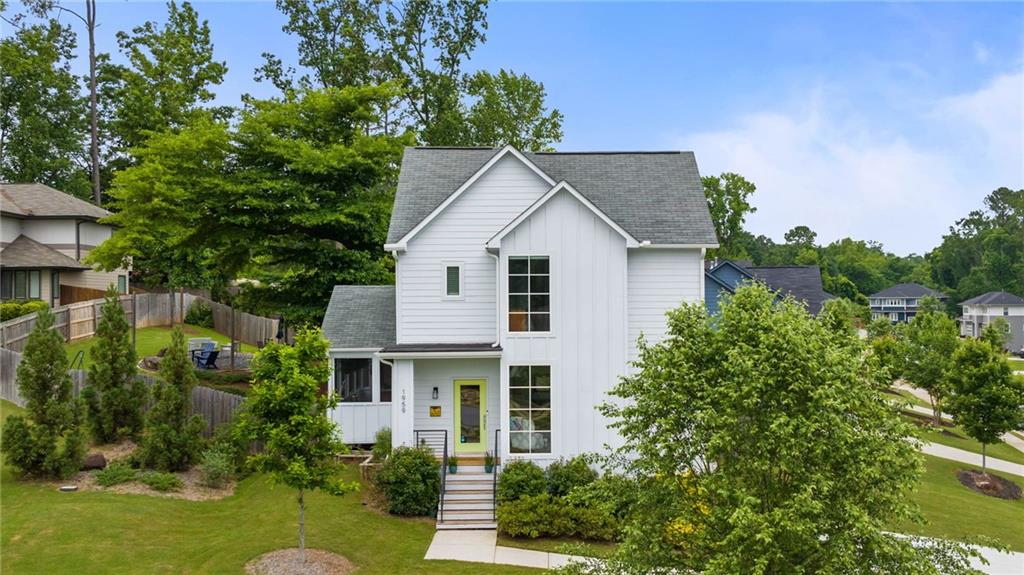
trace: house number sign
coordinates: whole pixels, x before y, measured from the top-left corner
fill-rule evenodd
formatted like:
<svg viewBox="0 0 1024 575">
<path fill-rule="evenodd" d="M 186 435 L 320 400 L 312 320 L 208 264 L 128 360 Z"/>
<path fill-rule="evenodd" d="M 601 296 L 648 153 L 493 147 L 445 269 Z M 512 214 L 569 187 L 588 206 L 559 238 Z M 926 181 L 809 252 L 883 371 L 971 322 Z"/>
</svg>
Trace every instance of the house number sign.
<svg viewBox="0 0 1024 575">
<path fill-rule="evenodd" d="M 441 406 L 430 406 L 429 413 L 430 417 L 440 417 L 441 415 Z"/>
<path fill-rule="evenodd" d="M 402 389 L 401 400 L 401 413 L 405 413 L 406 411 L 406 390 Z"/>
</svg>

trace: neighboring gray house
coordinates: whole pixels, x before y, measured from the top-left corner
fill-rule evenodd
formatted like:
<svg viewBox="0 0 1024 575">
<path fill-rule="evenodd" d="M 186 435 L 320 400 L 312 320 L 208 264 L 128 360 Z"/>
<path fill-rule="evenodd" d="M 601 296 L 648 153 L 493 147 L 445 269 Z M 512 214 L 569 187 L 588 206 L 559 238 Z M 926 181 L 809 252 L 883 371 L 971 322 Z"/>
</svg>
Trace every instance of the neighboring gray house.
<svg viewBox="0 0 1024 575">
<path fill-rule="evenodd" d="M 963 313 L 959 320 L 961 337 L 978 337 L 987 325 L 997 318 L 1002 318 L 1009 324 L 1011 337 L 1006 349 L 1010 351 L 1016 351 L 1024 348 L 1024 298 L 1010 293 L 998 291 L 983 294 L 960 303 Z"/>
<path fill-rule="evenodd" d="M 914 283 L 901 283 L 890 287 L 869 296 L 869 304 L 872 314 L 872 319 L 877 319 L 881 317 L 887 317 L 892 323 L 903 322 L 909 322 L 916 314 L 921 299 L 925 297 L 933 297 L 944 303 L 949 298 L 945 294 L 933 289 Z"/>
<path fill-rule="evenodd" d="M 703 251 L 718 245 L 692 152 L 641 153 L 522 153 L 508 145 L 502 148 L 410 148 L 405 151 L 386 246 L 396 260 L 396 286 L 336 286 L 323 321 L 334 371 L 331 389 L 342 401 L 332 414 L 348 443 L 369 443 L 378 429 L 390 426 L 394 445 L 430 444 L 476 462 L 486 451 L 503 459 L 524 458 L 541 463 L 621 444 L 617 434 L 596 408 L 636 356 L 635 342 L 641 334 L 654 343 L 666 335 L 666 311 L 703 298 Z M 492 523 L 488 499 L 472 510 L 453 514 L 444 502 L 444 522 L 461 521 L 480 526 Z M 459 471 L 451 485 L 489 492 L 492 478 Z"/>
<path fill-rule="evenodd" d="M 82 262 L 89 252 L 112 235 L 114 227 L 97 222 L 111 213 L 95 205 L 42 184 L 4 184 L 0 185 L 0 299 L 40 299 L 54 306 L 97 297 L 112 284 L 123 293 L 128 293 L 128 269 L 120 269 L 109 272 L 94 269 Z"/>
</svg>

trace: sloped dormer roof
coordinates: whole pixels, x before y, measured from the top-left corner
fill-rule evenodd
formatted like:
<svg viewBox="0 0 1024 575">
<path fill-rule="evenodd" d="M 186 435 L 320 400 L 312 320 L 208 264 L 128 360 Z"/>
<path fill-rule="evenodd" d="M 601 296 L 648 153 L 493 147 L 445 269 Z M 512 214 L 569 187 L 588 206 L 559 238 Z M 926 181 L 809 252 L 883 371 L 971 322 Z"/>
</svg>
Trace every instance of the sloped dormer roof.
<svg viewBox="0 0 1024 575">
<path fill-rule="evenodd" d="M 24 235 L 20 235 L 0 251 L 0 266 L 6 269 L 22 269 L 43 268 L 77 270 L 87 270 L 92 268 L 50 247 L 40 243 Z"/>
<path fill-rule="evenodd" d="M 21 218 L 43 217 L 58 218 L 77 218 L 97 220 L 109 216 L 110 212 L 93 204 L 65 193 L 43 184 L 35 183 L 15 184 L 1 183 L 0 188 L 0 211 L 5 215 Z"/>
<path fill-rule="evenodd" d="M 657 244 L 717 245 L 717 239 L 708 209 L 694 154 L 690 152 L 539 152 L 521 154 L 554 181 L 566 181 L 612 220 L 640 242 L 648 241 Z M 388 235 L 387 244 L 397 243 L 427 217 L 504 148 L 455 148 L 417 147 L 405 149 Z"/>
</svg>

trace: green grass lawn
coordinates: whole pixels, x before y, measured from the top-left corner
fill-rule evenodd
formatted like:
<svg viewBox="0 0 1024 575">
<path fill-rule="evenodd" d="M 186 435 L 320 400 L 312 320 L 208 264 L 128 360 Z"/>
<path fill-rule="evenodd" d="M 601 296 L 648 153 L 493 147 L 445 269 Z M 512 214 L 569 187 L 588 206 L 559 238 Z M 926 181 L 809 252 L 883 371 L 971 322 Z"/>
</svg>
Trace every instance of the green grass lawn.
<svg viewBox="0 0 1024 575">
<path fill-rule="evenodd" d="M 952 427 L 943 429 L 949 433 L 942 433 L 932 427 L 921 434 L 922 439 L 929 442 L 957 448 L 979 454 L 982 454 L 982 445 L 968 436 L 960 427 Z M 992 444 L 987 447 L 986 453 L 988 457 L 992 457 L 1024 465 L 1024 453 L 1004 442 Z"/>
<path fill-rule="evenodd" d="M 171 338 L 172 328 L 168 327 L 149 327 L 138 329 L 136 333 L 136 349 L 138 358 L 155 355 L 163 348 L 168 346 Z M 73 360 L 80 350 L 85 352 L 84 365 L 86 369 L 92 362 L 90 357 L 89 350 L 96 343 L 96 338 L 88 338 L 65 344 L 69 360 Z M 210 337 L 220 344 L 229 344 L 229 338 L 212 329 L 194 326 L 185 324 L 183 328 L 186 338 L 199 337 Z M 242 343 L 240 351 L 249 352 L 255 352 L 257 347 Z"/>
<path fill-rule="evenodd" d="M 896 530 L 906 533 L 953 539 L 959 539 L 980 535 L 996 538 L 1014 551 L 1024 551 L 1024 500 L 1003 500 L 975 492 L 961 485 L 956 476 L 957 470 L 969 467 L 964 464 L 925 455 L 926 471 L 913 496 L 927 522 L 924 526 L 910 523 L 893 526 Z M 1024 478 L 999 472 L 998 475 L 1011 480 L 1024 487 Z"/>
<path fill-rule="evenodd" d="M 6 573 L 151 574 L 242 574 L 247 560 L 274 549 L 297 546 L 297 508 L 294 490 L 270 485 L 264 475 L 247 478 L 239 485 L 235 495 L 218 501 L 194 502 L 158 497 L 94 492 L 60 493 L 49 486 L 15 481 L 6 466 L 0 475 L 3 521 L 0 530 L 0 572 Z M 473 574 L 515 574 L 536 572 L 523 568 L 455 562 L 422 560 L 434 533 L 433 523 L 425 520 L 405 520 L 377 513 L 362 505 L 359 493 L 336 498 L 316 493 L 307 496 L 307 546 L 341 553 L 360 568 L 358 574 L 430 573 Z M 0 418 L 19 409 L 9 403 L 2 402 Z M 348 480 L 358 477 L 356 468 L 348 468 Z"/>
<path fill-rule="evenodd" d="M 582 542 L 578 540 L 569 538 L 539 538 L 535 539 L 521 538 L 515 538 L 504 535 L 499 535 L 497 544 L 503 546 L 549 552 L 562 553 L 566 552 L 565 546 L 583 544 L 587 547 L 582 553 L 578 550 L 572 549 L 573 553 L 593 557 L 606 557 L 612 553 L 618 545 L 613 542 Z"/>
<path fill-rule="evenodd" d="M 1008 357 L 1008 362 L 1013 370 L 1018 371 L 1024 371 L 1024 359 L 1012 357 Z"/>
</svg>

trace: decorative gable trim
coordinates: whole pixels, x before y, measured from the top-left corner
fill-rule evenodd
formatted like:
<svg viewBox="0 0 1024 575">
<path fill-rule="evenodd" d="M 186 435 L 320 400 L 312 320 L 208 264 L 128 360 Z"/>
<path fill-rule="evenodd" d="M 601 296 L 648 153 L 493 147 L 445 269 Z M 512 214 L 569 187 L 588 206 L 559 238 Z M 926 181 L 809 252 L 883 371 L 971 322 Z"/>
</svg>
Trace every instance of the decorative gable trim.
<svg viewBox="0 0 1024 575">
<path fill-rule="evenodd" d="M 563 180 L 555 185 L 548 191 L 496 234 L 486 243 L 485 247 L 490 250 L 499 249 L 501 240 L 539 209 L 558 193 L 562 191 L 568 192 L 626 240 L 627 247 L 633 248 L 641 246 L 640 242 L 622 228 L 567 182 Z"/>
<path fill-rule="evenodd" d="M 506 145 L 496 153 L 478 170 L 429 214 L 407 233 L 397 242 L 393 244 L 385 244 L 384 249 L 388 251 L 405 251 L 409 241 L 432 221 L 504 157 L 510 155 L 515 157 L 551 186 L 557 183 L 523 154 L 510 145 Z"/>
<path fill-rule="evenodd" d="M 723 267 L 728 266 L 733 268 L 749 279 L 755 279 L 751 273 L 740 266 L 727 259 L 723 260 L 707 272 L 711 275 L 714 276 L 717 271 Z"/>
<path fill-rule="evenodd" d="M 718 285 L 730 293 L 735 293 L 734 288 L 728 285 L 724 282 L 709 272 L 705 272 L 705 277 L 711 280 Z"/>
</svg>

